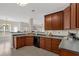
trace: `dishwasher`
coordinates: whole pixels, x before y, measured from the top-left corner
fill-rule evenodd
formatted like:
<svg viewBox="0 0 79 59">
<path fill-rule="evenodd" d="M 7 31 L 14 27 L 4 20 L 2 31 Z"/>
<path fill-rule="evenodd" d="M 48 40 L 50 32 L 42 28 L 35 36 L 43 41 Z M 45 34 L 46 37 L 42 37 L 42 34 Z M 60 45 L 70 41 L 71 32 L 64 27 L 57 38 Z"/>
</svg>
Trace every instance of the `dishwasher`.
<svg viewBox="0 0 79 59">
<path fill-rule="evenodd" d="M 34 39 L 33 44 L 34 46 L 40 48 L 40 37 L 38 36 L 34 36 L 34 37 L 33 41 Z"/>
</svg>

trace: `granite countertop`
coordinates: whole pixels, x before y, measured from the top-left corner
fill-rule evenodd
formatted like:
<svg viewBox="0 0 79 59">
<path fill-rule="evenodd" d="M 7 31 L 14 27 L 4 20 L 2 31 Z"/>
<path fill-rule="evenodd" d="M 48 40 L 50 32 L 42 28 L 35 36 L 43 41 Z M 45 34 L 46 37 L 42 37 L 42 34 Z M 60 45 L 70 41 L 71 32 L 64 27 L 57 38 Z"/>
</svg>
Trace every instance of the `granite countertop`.
<svg viewBox="0 0 79 59">
<path fill-rule="evenodd" d="M 63 36 L 55 35 L 56 36 L 52 35 L 54 36 L 44 35 L 34 35 L 22 34 L 14 34 L 13 36 L 17 37 L 28 36 L 36 36 L 41 37 L 52 38 L 63 39 L 65 37 L 67 36 Z"/>
</svg>

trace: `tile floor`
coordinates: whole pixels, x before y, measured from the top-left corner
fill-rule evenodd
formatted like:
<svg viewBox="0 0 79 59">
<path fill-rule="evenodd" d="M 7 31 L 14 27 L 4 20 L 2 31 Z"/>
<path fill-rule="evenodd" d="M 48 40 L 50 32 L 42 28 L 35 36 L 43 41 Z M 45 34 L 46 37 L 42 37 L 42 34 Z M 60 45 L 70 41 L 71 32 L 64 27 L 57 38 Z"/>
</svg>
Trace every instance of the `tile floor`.
<svg viewBox="0 0 79 59">
<path fill-rule="evenodd" d="M 0 56 L 59 56 L 56 54 L 45 50 L 32 46 L 27 46 L 17 49 L 12 49 L 14 48 L 8 49 L 3 49 L 2 53 L 0 50 Z"/>
<path fill-rule="evenodd" d="M 19 49 L 15 50 L 17 49 L 12 49 L 11 53 L 9 54 L 12 56 L 59 56 L 56 54 L 45 50 L 32 46 L 26 46 L 24 47 L 23 47 Z"/>
<path fill-rule="evenodd" d="M 12 43 L 11 42 L 12 38 L 11 35 L 7 34 L 5 35 L 0 35 L 0 56 L 59 56 L 56 54 L 45 50 L 32 46 L 27 46 L 17 49 L 12 48 Z"/>
</svg>

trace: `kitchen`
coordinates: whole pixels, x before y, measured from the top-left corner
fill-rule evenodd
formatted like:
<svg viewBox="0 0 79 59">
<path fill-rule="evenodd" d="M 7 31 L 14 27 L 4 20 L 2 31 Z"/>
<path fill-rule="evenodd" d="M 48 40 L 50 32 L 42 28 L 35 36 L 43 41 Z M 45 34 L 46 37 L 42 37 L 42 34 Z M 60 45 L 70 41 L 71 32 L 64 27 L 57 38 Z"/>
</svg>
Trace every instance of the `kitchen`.
<svg viewBox="0 0 79 59">
<path fill-rule="evenodd" d="M 14 19 L 18 19 L 18 21 L 19 22 L 12 21 L 9 20 L 9 17 L 5 18 L 6 17 L 1 17 L 7 20 L 0 23 L 5 24 L 3 28 L 1 29 L 0 30 L 3 32 L 10 32 L 11 34 L 12 39 L 11 48 L 12 49 L 18 50 L 25 47 L 31 46 L 51 52 L 57 54 L 59 56 L 79 56 L 79 46 L 78 48 L 79 41 L 78 43 L 79 37 L 79 29 L 78 31 L 79 26 L 79 22 L 78 18 L 79 20 L 78 14 L 79 16 L 79 4 L 73 3 L 69 4 L 71 3 L 59 3 L 61 4 L 55 3 L 56 4 L 50 3 L 52 4 L 48 3 L 35 3 L 37 4 L 33 3 L 29 3 L 26 7 L 24 6 L 22 6 L 22 7 L 15 4 L 0 4 L 1 7 L 4 6 L 1 11 L 5 10 L 6 9 L 5 7 L 9 8 L 10 9 L 12 8 L 9 6 L 13 6 L 12 9 L 13 9 L 18 13 L 14 14 L 14 12 L 9 10 L 11 14 L 13 12 L 14 15 L 8 14 L 7 13 L 6 11 L 4 14 L 0 12 L 0 13 L 4 15 L 5 14 L 6 14 L 9 16 L 13 16 L 15 15 Z M 25 18 L 25 20 L 22 20 L 19 18 L 17 17 L 21 17 L 23 19 Z M 12 26 L 8 26 L 8 28 L 6 28 L 7 26 L 5 25 L 9 24 Z M 31 17 L 30 19 L 27 17 L 27 20 L 26 17 L 24 16 L 29 16 Z M 17 16 L 20 11 L 20 14 L 22 13 L 22 15 Z M 19 9 L 19 10 L 18 12 L 18 10 L 15 9 Z M 20 10 L 22 8 L 24 9 Z M 27 21 L 28 18 L 29 21 Z M 4 30 L 4 31 L 1 30 L 5 29 Z M 28 9 L 27 11 L 25 10 Z M 21 21 L 20 23 L 19 20 Z M 48 9 L 47 7 L 48 5 Z M 23 12 L 21 12 L 22 10 Z M 29 14 L 30 13 L 32 14 Z"/>
</svg>

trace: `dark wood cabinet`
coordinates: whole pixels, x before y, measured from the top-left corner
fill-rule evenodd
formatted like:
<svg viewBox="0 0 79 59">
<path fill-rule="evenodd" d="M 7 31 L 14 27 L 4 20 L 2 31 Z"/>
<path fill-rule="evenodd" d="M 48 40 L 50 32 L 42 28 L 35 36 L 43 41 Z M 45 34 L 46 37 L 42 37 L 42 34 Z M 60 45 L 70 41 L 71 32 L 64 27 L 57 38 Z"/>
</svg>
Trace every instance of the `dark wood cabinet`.
<svg viewBox="0 0 79 59">
<path fill-rule="evenodd" d="M 71 3 L 68 7 L 63 10 L 65 11 L 54 12 L 56 13 L 49 14 L 45 16 L 45 30 L 57 30 L 70 29 L 74 29 L 79 28 L 79 3 Z"/>
<path fill-rule="evenodd" d="M 70 17 L 70 6 L 65 9 L 64 10 L 64 29 L 70 29 L 71 24 L 70 21 L 71 20 Z"/>
<path fill-rule="evenodd" d="M 71 3 L 69 7 L 67 7 L 64 11 L 64 29 L 74 29 L 79 28 L 79 3 Z"/>
<path fill-rule="evenodd" d="M 58 49 L 59 47 L 59 45 L 61 41 L 61 39 L 54 39 L 53 37 L 52 42 L 52 49 Z"/>
<path fill-rule="evenodd" d="M 79 3 L 77 3 L 77 28 L 79 28 Z"/>
<path fill-rule="evenodd" d="M 71 3 L 70 6 L 65 9 L 64 10 L 64 29 L 74 29 L 79 28 L 79 3 Z"/>
<path fill-rule="evenodd" d="M 24 36 L 20 37 L 21 43 L 22 48 L 24 45 L 25 47 L 25 42 L 26 38 L 27 37 Z"/>
<path fill-rule="evenodd" d="M 61 41 L 61 39 L 51 38 L 44 37 L 40 37 L 40 48 L 42 48 L 49 51 L 59 54 L 61 56 L 79 56 L 79 53 L 74 52 L 70 50 L 59 48 L 59 45 Z M 13 43 L 14 41 L 14 48 L 18 49 L 19 48 L 26 46 L 33 46 L 33 37 L 31 36 L 23 36 L 19 37 L 14 37 L 13 41 L 14 39 Z"/>
<path fill-rule="evenodd" d="M 71 6 L 71 29 L 76 29 L 77 28 L 76 25 L 77 24 L 76 21 L 77 16 L 76 11 L 76 3 L 73 3 L 69 6 Z"/>
<path fill-rule="evenodd" d="M 45 48 L 46 50 L 51 51 L 51 38 L 45 38 Z"/>
<path fill-rule="evenodd" d="M 51 15 L 46 15 L 45 18 L 45 30 L 51 30 L 52 29 L 51 24 Z"/>
<path fill-rule="evenodd" d="M 15 46 L 16 49 L 21 47 L 21 46 L 20 43 L 21 45 L 20 38 L 20 37 L 16 37 Z"/>
<path fill-rule="evenodd" d="M 23 36 L 21 37 L 16 37 L 16 48 L 20 48 L 26 45 L 23 43 L 26 41 L 24 39 L 26 38 Z"/>
<path fill-rule="evenodd" d="M 33 37 L 31 36 L 26 36 L 26 43 L 25 41 L 26 46 L 33 46 Z"/>
<path fill-rule="evenodd" d="M 62 30 L 63 28 L 63 11 L 58 11 L 60 12 L 53 13 L 45 16 L 45 30 Z"/>
<path fill-rule="evenodd" d="M 51 16 L 52 22 L 51 20 L 52 24 L 52 30 L 62 30 L 63 28 L 63 11 L 62 11 L 52 14 L 52 18 Z"/>
<path fill-rule="evenodd" d="M 61 39 L 54 39 L 53 37 L 52 42 L 52 46 L 51 44 L 52 48 L 51 46 L 52 52 L 54 52 L 58 54 L 59 54 L 60 48 L 59 50 L 59 45 L 61 41 Z"/>
<path fill-rule="evenodd" d="M 27 36 L 25 36 L 24 41 L 24 45 L 27 46 Z"/>
<path fill-rule="evenodd" d="M 13 37 L 13 47 L 17 49 L 18 48 L 20 48 L 26 46 L 33 46 L 33 37 L 31 36 L 23 36 L 19 37 Z"/>
<path fill-rule="evenodd" d="M 24 46 L 24 42 L 23 37 L 16 37 L 16 40 L 15 44 L 16 42 L 15 46 L 16 50 L 18 48 L 20 48 Z"/>
<path fill-rule="evenodd" d="M 40 48 L 46 49 L 45 48 L 45 37 L 40 37 Z"/>
</svg>

